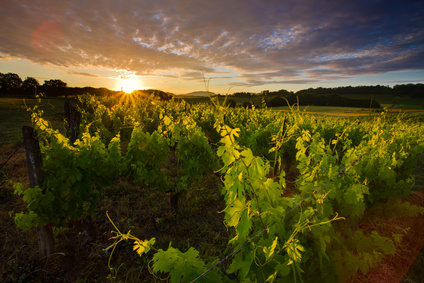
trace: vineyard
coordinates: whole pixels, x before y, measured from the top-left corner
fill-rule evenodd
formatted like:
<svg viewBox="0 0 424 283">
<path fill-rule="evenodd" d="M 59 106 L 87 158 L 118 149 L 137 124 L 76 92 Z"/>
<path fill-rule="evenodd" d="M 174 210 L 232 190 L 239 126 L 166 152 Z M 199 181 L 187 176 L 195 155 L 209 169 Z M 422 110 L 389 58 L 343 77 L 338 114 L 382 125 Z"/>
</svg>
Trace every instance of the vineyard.
<svg viewBox="0 0 424 283">
<path fill-rule="evenodd" d="M 76 101 L 68 101 L 66 119 L 56 121 L 48 120 L 37 104 L 29 109 L 41 156 L 39 181 L 33 184 L 24 178 L 7 178 L 8 193 L 2 191 L 2 196 L 15 202 L 1 223 L 14 222 L 11 229 L 3 232 L 6 251 L 7 233 L 13 233 L 25 243 L 13 247 L 14 253 L 5 258 L 0 277 L 4 281 L 98 280 L 151 282 L 165 280 L 172 282 L 344 282 L 361 281 L 387 257 L 398 255 L 406 249 L 404 238 L 414 230 L 408 227 L 382 232 L 377 227 L 381 219 L 408 219 L 424 214 L 424 206 L 405 201 L 413 193 L 421 196 L 421 192 L 413 191 L 415 170 L 424 150 L 424 127 L 418 115 L 415 120 L 408 116 L 380 113 L 366 117 L 335 118 L 305 114 L 294 106 L 288 113 L 266 109 L 227 108 L 212 99 L 212 104 L 190 104 L 184 101 L 162 101 L 152 97 L 125 96 L 117 97 L 99 97 L 84 95 Z M 26 251 L 31 251 L 24 266 L 22 258 Z M 65 272 L 66 266 L 75 272 Z"/>
</svg>

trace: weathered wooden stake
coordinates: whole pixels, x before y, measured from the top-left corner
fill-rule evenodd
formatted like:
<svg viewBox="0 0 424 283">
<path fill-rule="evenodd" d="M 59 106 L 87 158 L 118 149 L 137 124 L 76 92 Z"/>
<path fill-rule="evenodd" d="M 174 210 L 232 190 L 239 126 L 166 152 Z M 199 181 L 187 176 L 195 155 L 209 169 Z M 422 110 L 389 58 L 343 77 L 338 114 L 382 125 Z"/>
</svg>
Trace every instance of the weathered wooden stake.
<svg viewBox="0 0 424 283">
<path fill-rule="evenodd" d="M 173 192 L 171 193 L 167 193 L 168 200 L 172 213 L 177 214 L 178 212 L 178 201 L 180 193 L 181 192 Z"/>
<path fill-rule="evenodd" d="M 69 137 L 71 144 L 75 144 L 74 143 L 78 137 L 79 132 L 79 128 L 81 119 L 81 115 L 79 111 L 72 105 L 70 101 L 65 101 L 65 102 L 64 106 L 66 119 L 68 124 L 67 135 Z"/>
<path fill-rule="evenodd" d="M 73 145 L 77 139 L 79 134 L 79 129 L 81 118 L 81 114 L 76 107 L 72 105 L 71 101 L 65 101 L 64 107 L 65 111 L 65 117 L 68 124 L 67 135 L 69 139 L 71 144 Z M 81 244 L 83 248 L 92 243 L 96 240 L 96 230 L 91 216 L 88 216 L 83 220 L 82 225 L 84 230 L 85 236 Z"/>
<path fill-rule="evenodd" d="M 41 153 L 38 140 L 36 136 L 35 132 L 33 128 L 28 126 L 23 126 L 22 130 L 24 142 L 28 173 L 30 185 L 31 188 L 42 185 L 44 177 L 44 173 L 42 169 L 42 160 Z M 52 228 L 45 225 L 41 225 L 36 227 L 40 256 L 49 258 L 52 253 L 54 252 L 55 248 L 53 233 Z"/>
<path fill-rule="evenodd" d="M 84 248 L 83 249 L 87 247 L 96 241 L 96 227 L 91 216 L 89 214 L 87 217 L 83 219 L 82 224 L 81 224 L 84 230 L 84 232 L 85 236 L 80 245 L 80 248 Z"/>
</svg>

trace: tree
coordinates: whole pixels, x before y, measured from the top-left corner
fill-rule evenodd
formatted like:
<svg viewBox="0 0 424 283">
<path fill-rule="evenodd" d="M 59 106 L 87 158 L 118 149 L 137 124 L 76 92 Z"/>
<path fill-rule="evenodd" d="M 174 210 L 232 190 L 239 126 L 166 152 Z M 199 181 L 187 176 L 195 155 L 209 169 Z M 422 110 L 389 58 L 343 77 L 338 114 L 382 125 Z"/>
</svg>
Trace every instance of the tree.
<svg viewBox="0 0 424 283">
<path fill-rule="evenodd" d="M 393 88 L 394 93 L 399 96 L 416 98 L 420 98 L 424 97 L 424 84 L 403 84 L 401 85 L 395 85 Z"/>
<path fill-rule="evenodd" d="M 424 84 L 416 84 L 412 91 L 411 90 L 411 94 L 410 94 L 412 98 L 424 98 Z"/>
<path fill-rule="evenodd" d="M 0 93 L 4 91 L 3 88 L 3 83 L 5 74 L 4 74 L 0 72 Z"/>
<path fill-rule="evenodd" d="M 61 80 L 57 79 L 52 79 L 50 80 L 45 80 L 43 85 L 40 88 L 41 91 L 47 96 L 55 96 L 66 95 L 65 90 L 66 92 L 67 84 Z"/>
<path fill-rule="evenodd" d="M 31 93 L 35 93 L 35 92 L 40 85 L 38 81 L 35 78 L 31 77 L 27 77 L 22 83 L 21 85 L 21 89 L 25 92 Z"/>
<path fill-rule="evenodd" d="M 225 107 L 226 106 L 230 108 L 235 108 L 237 104 L 235 100 L 231 99 L 227 100 Z"/>
<path fill-rule="evenodd" d="M 261 95 L 266 96 L 271 92 L 268 90 L 263 90 L 261 93 Z"/>
<path fill-rule="evenodd" d="M 1 74 L 0 77 L 0 88 L 1 92 L 15 92 L 18 90 L 22 83 L 22 79 L 17 74 L 13 73 L 8 73 L 6 74 Z"/>
<path fill-rule="evenodd" d="M 49 80 L 45 80 L 43 86 L 44 87 L 48 87 L 61 88 L 65 88 L 67 87 L 67 83 L 63 82 L 62 80 L 56 79 L 53 79 Z"/>
<path fill-rule="evenodd" d="M 160 99 L 161 100 L 168 100 L 172 99 L 173 94 L 168 92 L 160 91 L 162 90 L 150 89 L 146 89 L 148 90 L 144 90 L 140 91 L 143 92 L 147 94 Z"/>
<path fill-rule="evenodd" d="M 232 96 L 237 97 L 244 98 L 248 98 L 252 96 L 252 94 L 248 92 L 237 92 L 232 94 L 234 95 Z"/>
<path fill-rule="evenodd" d="M 254 105 L 255 104 L 251 101 L 244 101 L 242 105 L 244 108 L 252 108 Z"/>
</svg>

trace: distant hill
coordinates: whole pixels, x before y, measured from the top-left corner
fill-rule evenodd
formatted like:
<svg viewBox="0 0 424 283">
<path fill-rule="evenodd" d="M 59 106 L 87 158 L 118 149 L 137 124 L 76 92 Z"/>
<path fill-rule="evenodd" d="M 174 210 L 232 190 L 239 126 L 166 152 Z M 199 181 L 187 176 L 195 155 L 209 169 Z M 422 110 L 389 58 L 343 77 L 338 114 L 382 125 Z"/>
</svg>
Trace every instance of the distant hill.
<svg viewBox="0 0 424 283">
<path fill-rule="evenodd" d="M 194 96 L 205 97 L 209 97 L 209 95 L 216 96 L 217 94 L 213 92 L 209 92 L 209 94 L 208 93 L 207 91 L 197 91 L 193 92 L 185 94 L 177 95 L 180 96 Z"/>
</svg>

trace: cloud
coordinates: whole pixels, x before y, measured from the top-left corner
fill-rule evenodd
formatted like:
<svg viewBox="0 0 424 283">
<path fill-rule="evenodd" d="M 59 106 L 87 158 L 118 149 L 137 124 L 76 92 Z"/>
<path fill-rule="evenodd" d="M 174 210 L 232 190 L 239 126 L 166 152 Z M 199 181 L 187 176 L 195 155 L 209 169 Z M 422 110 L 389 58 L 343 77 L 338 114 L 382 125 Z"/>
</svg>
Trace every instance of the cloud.
<svg viewBox="0 0 424 283">
<path fill-rule="evenodd" d="M 424 5 L 422 1 L 325 1 L 303 0 L 271 1 L 249 0 L 215 1 L 173 0 L 141 1 L 131 0 L 123 2 L 110 0 L 74 1 L 62 1 L 4 0 L 0 9 L 0 53 L 20 58 L 25 58 L 40 64 L 50 64 L 72 68 L 87 67 L 100 67 L 131 72 L 137 75 L 150 75 L 164 73 L 163 77 L 176 77 L 166 72 L 181 71 L 178 77 L 184 80 L 203 80 L 202 72 L 208 75 L 219 74 L 218 69 L 223 68 L 236 72 L 243 81 L 232 84 L 254 86 L 268 84 L 308 83 L 383 72 L 424 69 Z M 93 76 L 92 74 L 75 72 L 74 75 Z"/>
<path fill-rule="evenodd" d="M 201 72 L 183 72 L 180 76 L 182 79 L 187 80 L 198 80 L 196 81 L 204 80 L 204 74 Z"/>
<path fill-rule="evenodd" d="M 233 82 L 228 84 L 232 86 L 246 87 L 250 87 L 267 85 L 280 84 L 308 84 L 317 82 L 317 80 L 309 79 L 305 79 L 285 80 L 268 80 L 254 79 L 250 79 L 252 80 L 248 80 L 245 82 Z"/>
<path fill-rule="evenodd" d="M 100 77 L 99 75 L 90 73 L 83 72 L 71 71 L 66 72 L 70 75 L 73 75 L 82 76 L 95 78 Z"/>
</svg>

